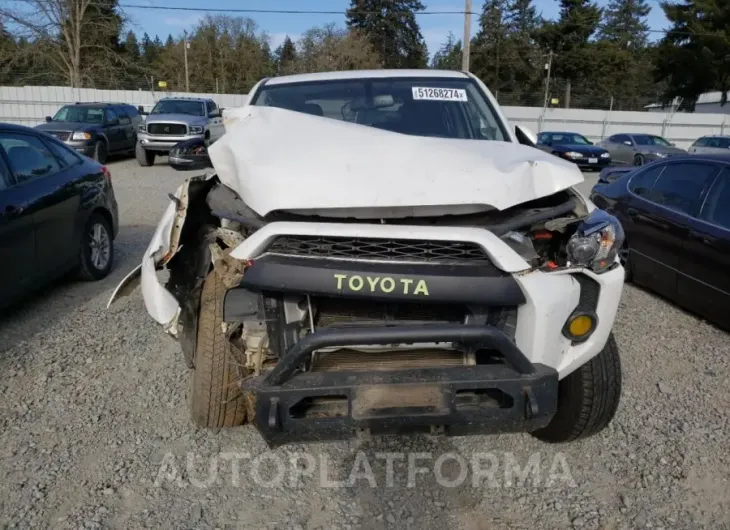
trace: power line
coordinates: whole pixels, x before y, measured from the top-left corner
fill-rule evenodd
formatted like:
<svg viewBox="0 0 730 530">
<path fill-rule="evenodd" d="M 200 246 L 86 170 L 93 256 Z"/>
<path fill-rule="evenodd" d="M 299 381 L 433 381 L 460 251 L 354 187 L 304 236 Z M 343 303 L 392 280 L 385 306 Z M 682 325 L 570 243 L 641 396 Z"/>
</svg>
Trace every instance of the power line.
<svg viewBox="0 0 730 530">
<path fill-rule="evenodd" d="M 183 6 L 168 6 L 121 3 L 117 7 L 131 9 L 191 12 L 243 14 L 269 14 L 292 15 L 345 15 L 346 11 L 324 10 L 275 9 L 231 8 L 219 8 Z M 703 33 L 666 29 L 656 29 L 648 28 L 643 32 L 650 33 L 705 37 L 717 37 L 724 38 L 725 36 L 712 33 Z M 412 13 L 417 16 L 452 15 L 464 16 L 468 14 L 480 16 L 480 12 L 460 10 L 425 10 Z M 356 10 L 349 13 L 365 15 L 382 15 L 379 11 Z M 592 26 L 592 24 L 579 24 L 571 21 L 571 27 L 585 27 Z M 7 0 L 12 2 L 29 3 L 23 0 Z M 91 2 L 92 6 L 97 3 Z"/>
</svg>

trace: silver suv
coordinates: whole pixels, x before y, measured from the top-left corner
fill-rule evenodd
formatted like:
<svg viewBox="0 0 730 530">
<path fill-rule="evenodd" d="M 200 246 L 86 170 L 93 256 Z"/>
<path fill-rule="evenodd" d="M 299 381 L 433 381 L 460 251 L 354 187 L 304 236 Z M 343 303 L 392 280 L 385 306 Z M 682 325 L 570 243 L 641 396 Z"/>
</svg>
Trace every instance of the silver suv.
<svg viewBox="0 0 730 530">
<path fill-rule="evenodd" d="M 135 154 L 140 166 L 150 166 L 154 164 L 155 156 L 167 154 L 172 147 L 179 142 L 196 138 L 203 138 L 208 145 L 212 143 L 223 135 L 225 131 L 222 116 L 222 111 L 213 100 L 202 98 L 182 98 L 170 97 L 159 100 L 147 116 L 144 123 L 139 124 Z"/>
</svg>

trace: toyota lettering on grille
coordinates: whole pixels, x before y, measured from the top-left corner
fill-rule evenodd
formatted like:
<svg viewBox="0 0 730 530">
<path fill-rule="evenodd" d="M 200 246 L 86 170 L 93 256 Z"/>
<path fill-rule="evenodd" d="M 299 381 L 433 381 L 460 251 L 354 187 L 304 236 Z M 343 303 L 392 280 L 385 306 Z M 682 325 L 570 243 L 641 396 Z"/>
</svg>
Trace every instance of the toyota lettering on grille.
<svg viewBox="0 0 730 530">
<path fill-rule="evenodd" d="M 425 280 L 405 278 L 395 279 L 391 277 L 367 276 L 340 274 L 335 273 L 334 276 L 338 291 L 363 292 L 390 294 L 395 292 L 399 294 L 419 296 L 429 296 L 428 286 Z"/>
</svg>

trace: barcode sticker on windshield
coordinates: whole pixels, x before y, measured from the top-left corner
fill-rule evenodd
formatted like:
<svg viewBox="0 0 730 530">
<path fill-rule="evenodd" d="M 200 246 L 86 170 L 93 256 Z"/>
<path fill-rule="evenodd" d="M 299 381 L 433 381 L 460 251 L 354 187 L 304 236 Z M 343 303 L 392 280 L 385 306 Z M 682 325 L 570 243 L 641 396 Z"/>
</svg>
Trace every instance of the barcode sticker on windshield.
<svg viewBox="0 0 730 530">
<path fill-rule="evenodd" d="M 437 88 L 424 87 L 412 87 L 413 100 L 449 101 L 468 102 L 466 89 Z"/>
</svg>

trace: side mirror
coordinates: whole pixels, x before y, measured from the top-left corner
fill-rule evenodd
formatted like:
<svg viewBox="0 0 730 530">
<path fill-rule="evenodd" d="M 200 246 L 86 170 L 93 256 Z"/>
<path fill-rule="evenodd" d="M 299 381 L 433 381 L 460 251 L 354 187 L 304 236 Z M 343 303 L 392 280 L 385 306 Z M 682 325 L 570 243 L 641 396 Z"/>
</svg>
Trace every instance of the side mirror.
<svg viewBox="0 0 730 530">
<path fill-rule="evenodd" d="M 673 142 L 668 142 L 670 146 L 676 147 L 675 146 L 677 145 Z"/>
<path fill-rule="evenodd" d="M 181 142 L 173 146 L 169 153 L 168 164 L 174 169 L 178 171 L 182 171 L 201 170 L 213 167 L 207 152 L 207 147 L 204 140 L 197 138 Z"/>
<path fill-rule="evenodd" d="M 50 122 L 52 121 L 52 117 L 48 116 L 46 116 L 45 119 L 46 122 Z"/>
<path fill-rule="evenodd" d="M 138 113 L 141 115 L 147 115 L 148 113 L 149 112 L 145 111 L 143 106 L 141 105 L 137 107 Z"/>
<path fill-rule="evenodd" d="M 537 138 L 535 134 L 530 130 L 526 128 L 516 124 L 515 129 L 515 134 L 520 144 L 527 145 L 532 147 L 536 147 L 537 143 Z"/>
<path fill-rule="evenodd" d="M 548 140 L 547 140 L 543 142 L 543 145 L 550 146 L 552 145 L 552 141 Z"/>
</svg>

